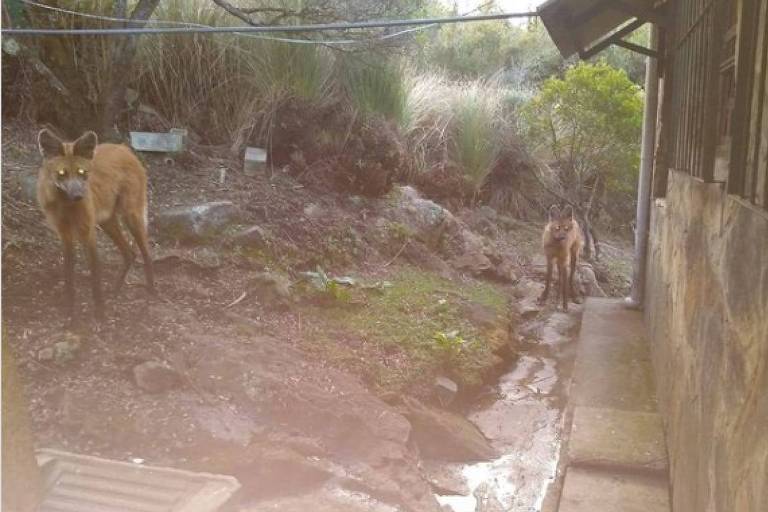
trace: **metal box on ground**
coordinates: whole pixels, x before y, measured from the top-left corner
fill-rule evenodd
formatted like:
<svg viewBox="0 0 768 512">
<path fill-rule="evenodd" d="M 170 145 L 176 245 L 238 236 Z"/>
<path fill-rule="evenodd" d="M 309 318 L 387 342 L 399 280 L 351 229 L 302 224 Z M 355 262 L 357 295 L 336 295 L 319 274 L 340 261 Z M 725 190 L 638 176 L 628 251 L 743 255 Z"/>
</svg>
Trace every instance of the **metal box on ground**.
<svg viewBox="0 0 768 512">
<path fill-rule="evenodd" d="M 245 175 L 250 176 L 254 176 L 260 173 L 265 173 L 267 164 L 267 151 L 261 148 L 246 147 L 244 158 L 244 163 L 243 170 Z"/>
<path fill-rule="evenodd" d="M 42 473 L 44 497 L 38 512 L 70 511 L 77 512 L 219 512 L 233 497 L 241 485 L 234 477 L 194 472 L 115 461 L 54 450 L 45 449 L 37 451 L 37 457 Z"/>
<path fill-rule="evenodd" d="M 186 130 L 178 129 L 173 129 L 168 133 L 138 132 L 130 132 L 131 147 L 137 151 L 156 152 L 180 152 L 184 150 L 184 139 L 186 135 Z"/>
</svg>

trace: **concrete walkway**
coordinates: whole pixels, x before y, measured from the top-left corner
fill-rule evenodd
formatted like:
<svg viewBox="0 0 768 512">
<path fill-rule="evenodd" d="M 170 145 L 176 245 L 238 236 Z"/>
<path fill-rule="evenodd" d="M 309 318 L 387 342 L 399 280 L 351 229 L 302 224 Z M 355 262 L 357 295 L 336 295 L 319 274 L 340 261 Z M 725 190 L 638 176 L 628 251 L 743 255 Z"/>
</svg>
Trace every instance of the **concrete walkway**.
<svg viewBox="0 0 768 512">
<path fill-rule="evenodd" d="M 657 410 L 649 348 L 644 336 L 641 313 L 625 309 L 620 299 L 588 299 L 585 305 L 570 396 L 571 430 L 565 461 L 565 480 L 558 508 L 559 512 L 669 512 L 668 464 L 661 420 Z"/>
</svg>

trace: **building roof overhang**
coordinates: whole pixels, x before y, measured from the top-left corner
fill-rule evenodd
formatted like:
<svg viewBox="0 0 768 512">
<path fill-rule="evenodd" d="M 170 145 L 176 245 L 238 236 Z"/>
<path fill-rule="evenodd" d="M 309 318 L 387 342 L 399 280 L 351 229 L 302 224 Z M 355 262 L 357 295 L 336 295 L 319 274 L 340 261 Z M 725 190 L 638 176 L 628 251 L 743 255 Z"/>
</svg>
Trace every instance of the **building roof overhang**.
<svg viewBox="0 0 768 512">
<path fill-rule="evenodd" d="M 537 11 L 553 41 L 564 58 L 577 54 L 583 59 L 589 58 L 613 43 L 649 56 L 656 56 L 654 51 L 626 41 L 622 39 L 647 22 L 664 24 L 663 6 L 657 0 L 549 0 L 538 7 Z"/>
</svg>

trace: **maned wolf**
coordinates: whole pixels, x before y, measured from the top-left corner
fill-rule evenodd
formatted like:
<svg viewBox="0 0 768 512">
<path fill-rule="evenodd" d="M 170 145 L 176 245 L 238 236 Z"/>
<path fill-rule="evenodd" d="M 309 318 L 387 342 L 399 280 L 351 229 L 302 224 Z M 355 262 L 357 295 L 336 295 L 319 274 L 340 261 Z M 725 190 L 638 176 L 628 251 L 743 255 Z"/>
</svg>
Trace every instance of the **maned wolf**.
<svg viewBox="0 0 768 512">
<path fill-rule="evenodd" d="M 147 181 L 145 168 L 127 146 L 114 144 L 98 144 L 97 135 L 89 130 L 73 142 L 63 142 L 46 128 L 38 133 L 38 143 L 43 162 L 39 172 L 37 187 L 38 201 L 50 225 L 57 233 L 63 244 L 64 260 L 64 304 L 70 318 L 74 321 L 75 303 L 73 276 L 75 260 L 75 244 L 78 240 L 85 248 L 91 272 L 91 282 L 95 316 L 102 320 L 104 308 L 101 287 L 101 274 L 96 243 L 96 224 L 100 225 L 113 241 L 121 253 L 124 263 L 116 284 L 116 293 L 120 289 L 136 256 L 120 230 L 120 218 L 127 225 L 142 255 L 148 291 L 154 293 L 153 267 L 148 248 L 147 227 Z"/>
<path fill-rule="evenodd" d="M 584 243 L 578 222 L 574 219 L 572 207 L 567 205 L 562 211 L 554 204 L 549 211 L 549 219 L 544 229 L 542 240 L 542 245 L 547 264 L 545 289 L 539 300 L 540 303 L 544 303 L 549 295 L 554 259 L 558 269 L 558 287 L 563 304 L 564 311 L 568 309 L 568 289 L 576 303 L 577 296 L 574 286 L 574 275 L 577 267 L 580 251 Z"/>
</svg>

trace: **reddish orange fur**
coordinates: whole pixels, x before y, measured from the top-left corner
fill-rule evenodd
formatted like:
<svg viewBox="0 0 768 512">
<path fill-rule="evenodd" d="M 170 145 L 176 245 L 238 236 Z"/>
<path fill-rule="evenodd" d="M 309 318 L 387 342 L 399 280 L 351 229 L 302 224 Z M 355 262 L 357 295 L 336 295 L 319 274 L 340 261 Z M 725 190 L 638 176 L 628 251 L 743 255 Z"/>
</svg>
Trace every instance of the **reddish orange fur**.
<svg viewBox="0 0 768 512">
<path fill-rule="evenodd" d="M 73 273 L 74 269 L 74 246 L 77 241 L 85 247 L 91 270 L 92 289 L 97 317 L 103 316 L 99 261 L 96 249 L 96 226 L 100 225 L 113 241 L 123 256 L 124 264 L 117 283 L 117 290 L 121 286 L 135 256 L 120 227 L 121 220 L 126 224 L 142 254 L 148 290 L 154 291 L 152 263 L 149 253 L 146 225 L 147 185 L 146 169 L 127 146 L 114 144 L 98 144 L 95 133 L 89 131 L 74 142 L 62 142 L 47 130 L 42 130 L 38 136 L 43 162 L 38 175 L 37 192 L 38 200 L 49 224 L 57 233 L 62 242 L 64 251 L 65 305 L 72 314 L 74 307 Z M 77 200 L 72 200 L 71 191 L 78 196 Z"/>
<path fill-rule="evenodd" d="M 564 310 L 568 310 L 568 297 L 569 289 L 574 302 L 578 301 L 573 281 L 581 250 L 584 244 L 583 236 L 578 223 L 574 218 L 571 207 L 566 207 L 562 213 L 554 205 L 550 210 L 549 221 L 546 225 L 542 237 L 542 247 L 546 260 L 547 265 L 545 289 L 540 299 L 541 303 L 545 302 L 549 293 L 553 267 L 553 263 L 557 265 L 558 273 L 558 289 L 561 296 Z"/>
</svg>

